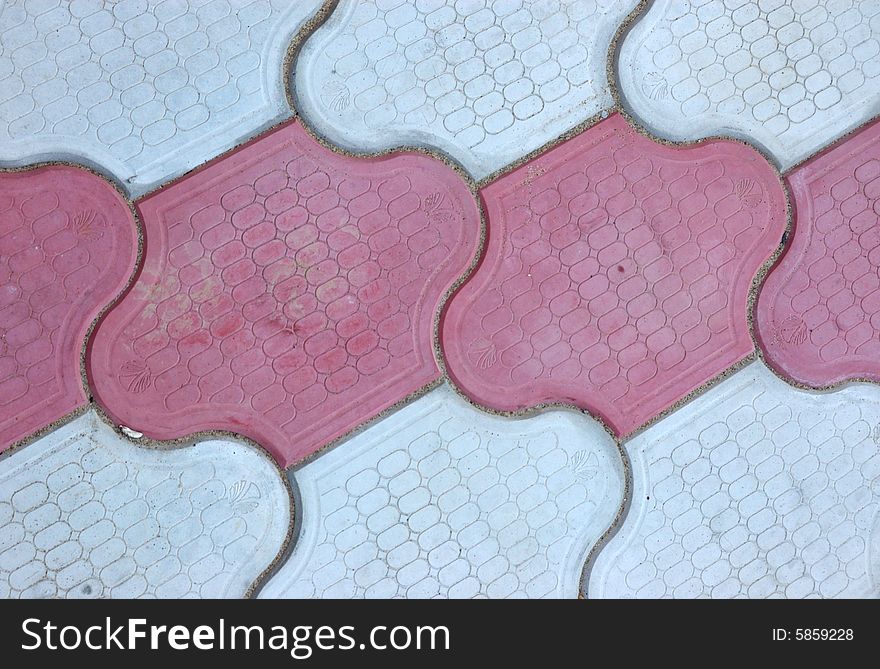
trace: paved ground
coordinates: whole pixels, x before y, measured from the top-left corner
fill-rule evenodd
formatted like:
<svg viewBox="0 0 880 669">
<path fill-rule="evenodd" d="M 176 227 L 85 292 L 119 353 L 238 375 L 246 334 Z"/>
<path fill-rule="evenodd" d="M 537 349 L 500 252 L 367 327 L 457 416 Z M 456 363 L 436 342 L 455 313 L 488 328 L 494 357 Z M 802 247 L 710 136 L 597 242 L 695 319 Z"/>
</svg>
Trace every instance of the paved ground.
<svg viewBox="0 0 880 669">
<path fill-rule="evenodd" d="M 527 597 L 832 597 L 880 595 L 880 120 L 880 0 L 711 0 L 638 2 L 634 0 L 340 0 L 74 1 L 0 0 L 0 596 Z"/>
</svg>

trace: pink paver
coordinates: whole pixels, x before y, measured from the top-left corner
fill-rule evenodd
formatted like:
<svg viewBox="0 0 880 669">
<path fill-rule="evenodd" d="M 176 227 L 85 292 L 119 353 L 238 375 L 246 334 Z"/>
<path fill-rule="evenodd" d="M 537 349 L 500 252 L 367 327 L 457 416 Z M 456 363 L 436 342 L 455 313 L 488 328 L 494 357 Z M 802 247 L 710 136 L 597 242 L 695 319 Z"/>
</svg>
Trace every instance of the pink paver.
<svg viewBox="0 0 880 669">
<path fill-rule="evenodd" d="M 620 435 L 628 434 L 701 384 L 754 351 L 747 325 L 747 293 L 756 270 L 778 245 L 786 225 L 785 197 L 778 178 L 759 154 L 739 143 L 715 140 L 682 149 L 656 144 L 636 133 L 618 114 L 613 116 L 490 185 L 482 190 L 489 221 L 487 251 L 476 273 L 452 299 L 443 320 L 442 341 L 452 379 L 478 403 L 500 410 L 518 410 L 548 402 L 573 403 L 598 414 Z"/>
<path fill-rule="evenodd" d="M 769 363 L 782 373 L 801 383 L 817 387 L 829 385 L 853 378 L 880 380 L 880 122 L 876 122 L 797 169 L 788 178 L 795 205 L 794 234 L 789 246 L 761 289 L 756 311 L 756 331 Z"/>
<path fill-rule="evenodd" d="M 137 235 L 132 213 L 123 198 L 111 185 L 84 170 L 63 166 L 49 166 L 34 170 L 0 174 L 0 451 L 87 403 L 80 372 L 80 357 L 84 339 L 94 318 L 122 290 L 134 270 L 137 256 Z"/>
<path fill-rule="evenodd" d="M 412 153 L 372 159 L 356 159 L 330 152 L 314 140 L 294 121 L 138 203 L 145 227 L 146 247 L 144 269 L 133 289 L 99 327 L 87 363 L 97 399 L 116 420 L 155 438 L 172 438 L 203 430 L 224 429 L 250 436 L 269 449 L 283 466 L 291 465 L 440 376 L 433 352 L 433 319 L 445 292 L 474 259 L 479 243 L 479 212 L 473 196 L 454 171 L 434 159 Z"/>
</svg>

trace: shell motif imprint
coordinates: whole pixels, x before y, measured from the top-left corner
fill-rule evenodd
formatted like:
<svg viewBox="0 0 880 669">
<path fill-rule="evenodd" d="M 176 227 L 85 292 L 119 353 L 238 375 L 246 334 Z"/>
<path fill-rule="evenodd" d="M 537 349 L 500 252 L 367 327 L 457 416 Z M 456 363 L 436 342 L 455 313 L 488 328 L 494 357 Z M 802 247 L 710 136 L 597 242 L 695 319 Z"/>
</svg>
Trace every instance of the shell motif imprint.
<svg viewBox="0 0 880 669">
<path fill-rule="evenodd" d="M 799 345 L 805 342 L 807 334 L 806 329 L 806 325 L 802 319 L 793 315 L 788 315 L 780 324 L 777 332 L 779 340 L 787 344 Z"/>
<path fill-rule="evenodd" d="M 441 224 L 453 212 L 448 208 L 444 195 L 438 192 L 434 192 L 424 198 L 422 208 L 429 220 L 433 224 Z"/>
<path fill-rule="evenodd" d="M 491 341 L 482 338 L 474 341 L 470 348 L 476 353 L 475 359 L 476 365 L 483 370 L 488 369 L 494 365 L 497 361 L 497 348 Z"/>
<path fill-rule="evenodd" d="M 650 72 L 645 75 L 642 84 L 642 89 L 645 95 L 652 100 L 662 100 L 667 97 L 669 88 L 665 78 L 657 72 Z"/>
<path fill-rule="evenodd" d="M 78 237 L 87 241 L 93 241 L 101 238 L 104 233 L 103 229 L 105 225 L 104 217 L 100 214 L 92 210 L 83 210 L 74 214 L 70 222 L 70 228 Z"/>
<path fill-rule="evenodd" d="M 580 450 L 573 454 L 569 462 L 569 467 L 574 475 L 583 483 L 591 481 L 598 473 L 599 465 L 596 455 L 585 450 Z"/>
<path fill-rule="evenodd" d="M 749 208 L 754 208 L 763 202 L 764 193 L 761 185 L 751 179 L 746 178 L 738 180 L 734 187 L 734 191 L 743 205 Z"/>
<path fill-rule="evenodd" d="M 152 376 L 148 366 L 142 361 L 131 360 L 123 364 L 119 373 L 120 381 L 126 384 L 127 389 L 131 392 L 136 393 L 142 393 L 150 387 L 152 380 Z"/>
<path fill-rule="evenodd" d="M 227 492 L 227 498 L 231 504 L 235 512 L 240 514 L 252 511 L 258 506 L 261 494 L 259 489 L 252 481 L 240 480 L 231 486 Z"/>
<path fill-rule="evenodd" d="M 329 109 L 336 112 L 343 112 L 350 106 L 350 93 L 348 87 L 343 83 L 336 81 L 329 81 L 324 86 L 322 92 L 322 98 Z"/>
</svg>

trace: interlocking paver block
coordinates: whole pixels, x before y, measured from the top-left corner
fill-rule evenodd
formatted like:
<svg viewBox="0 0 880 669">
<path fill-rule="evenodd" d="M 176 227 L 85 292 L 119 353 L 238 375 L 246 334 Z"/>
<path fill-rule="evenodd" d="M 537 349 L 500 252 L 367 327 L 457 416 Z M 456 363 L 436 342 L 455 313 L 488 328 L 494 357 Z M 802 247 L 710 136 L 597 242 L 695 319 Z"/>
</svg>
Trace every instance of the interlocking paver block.
<svg viewBox="0 0 880 669">
<path fill-rule="evenodd" d="M 880 507 L 876 493 L 880 477 L 880 388 L 861 383 L 828 395 L 797 390 L 778 379 L 761 362 L 756 362 L 625 445 L 634 468 L 632 504 L 620 531 L 599 555 L 592 571 L 589 594 L 600 597 L 787 597 L 877 597 L 880 593 Z"/>
<path fill-rule="evenodd" d="M 489 225 L 486 254 L 475 274 L 451 301 L 442 326 L 442 341 L 452 379 L 476 402 L 500 410 L 518 410 L 546 402 L 573 403 L 599 414 L 619 435 L 630 432 L 754 350 L 746 319 L 748 290 L 759 267 L 777 247 L 786 226 L 785 196 L 778 178 L 757 153 L 737 142 L 715 141 L 684 148 L 659 145 L 638 134 L 617 114 L 482 189 Z"/>
<path fill-rule="evenodd" d="M 570 0 L 526 3 L 497 0 L 386 2 L 343 0 L 324 26 L 305 42 L 297 63 L 295 79 L 299 108 L 323 135 L 352 150 L 374 150 L 402 144 L 424 144 L 438 147 L 458 160 L 478 179 L 551 141 L 561 133 L 613 104 L 606 77 L 606 55 L 617 24 L 636 6 L 635 0 Z"/>
<path fill-rule="evenodd" d="M 283 84 L 282 63 L 291 36 L 321 5 L 320 0 L 212 0 L 194 3 L 183 0 L 119 0 L 111 3 L 58 0 L 25 0 L 0 3 L 0 159 L 13 161 L 60 154 L 82 156 L 110 170 L 136 195 L 159 182 L 188 170 L 226 150 L 269 123 L 289 115 Z"/>
<path fill-rule="evenodd" d="M 472 262 L 479 240 L 479 213 L 474 197 L 456 173 L 437 160 L 413 153 L 373 159 L 357 159 L 330 152 L 315 141 L 294 121 L 203 170 L 139 202 L 146 238 L 145 266 L 134 288 L 98 328 L 88 363 L 98 399 L 118 422 L 157 438 L 172 438 L 200 430 L 219 428 L 245 434 L 267 447 L 284 466 L 309 454 L 439 377 L 432 341 L 434 317 L 444 293 Z"/>
<path fill-rule="evenodd" d="M 812 386 L 826 386 L 851 378 L 880 379 L 880 123 L 875 123 L 856 135 L 796 170 L 788 179 L 795 204 L 794 235 L 781 261 L 769 275 L 761 290 L 756 316 L 757 333 L 770 363 L 794 380 Z"/>
<path fill-rule="evenodd" d="M 576 412 L 560 410 L 521 420 L 499 418 L 476 411 L 444 385 L 294 473 L 302 497 L 302 530 L 289 560 L 260 593 L 267 597 L 411 598 L 516 597 L 576 597 L 586 554 L 613 520 L 622 501 L 624 482 L 623 463 L 611 437 L 594 421 Z"/>
<path fill-rule="evenodd" d="M 94 318 L 123 289 L 136 267 L 137 233 L 131 210 L 116 190 L 97 176 L 73 167 L 49 166 L 34 170 L 0 174 L 0 450 L 84 405 L 87 401 L 80 372 L 80 359 L 85 336 Z"/>
<path fill-rule="evenodd" d="M 279 553 L 289 530 L 291 509 L 288 491 L 275 465 L 264 453 L 240 442 L 212 440 L 173 450 L 143 449 L 118 436 L 90 412 L 0 462 L 0 597 L 62 597 L 123 598 L 242 597 Z"/>
<path fill-rule="evenodd" d="M 708 0 L 686 3 L 663 0 L 654 2 L 621 44 L 618 69 L 622 94 L 637 115 L 662 134 L 679 140 L 732 132 L 751 138 L 768 149 L 784 169 L 800 161 L 842 134 L 880 113 L 880 2 L 876 0 Z"/>
</svg>

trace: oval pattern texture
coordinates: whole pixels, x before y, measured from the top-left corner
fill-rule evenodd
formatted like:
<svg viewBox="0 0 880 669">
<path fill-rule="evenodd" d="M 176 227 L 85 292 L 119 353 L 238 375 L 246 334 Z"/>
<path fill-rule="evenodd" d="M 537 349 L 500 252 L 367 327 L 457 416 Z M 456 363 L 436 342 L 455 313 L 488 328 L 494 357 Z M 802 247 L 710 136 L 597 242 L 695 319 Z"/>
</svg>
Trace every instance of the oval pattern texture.
<svg viewBox="0 0 880 669">
<path fill-rule="evenodd" d="M 203 170 L 139 202 L 146 238 L 145 266 L 134 288 L 97 329 L 87 362 L 96 397 L 116 421 L 156 438 L 174 438 L 200 430 L 223 429 L 247 435 L 267 447 L 284 467 L 307 456 L 440 376 L 433 352 L 433 321 L 444 293 L 473 260 L 479 241 L 479 215 L 474 197 L 456 173 L 435 159 L 409 154 L 376 159 L 356 159 L 330 152 L 316 142 L 294 121 Z"/>
<path fill-rule="evenodd" d="M 577 597 L 586 554 L 614 519 L 623 497 L 624 475 L 620 454 L 609 435 L 594 421 L 573 411 L 561 410 L 522 420 L 502 419 L 476 411 L 444 385 L 300 469 L 293 476 L 301 492 L 302 528 L 291 557 L 260 593 L 264 597 L 390 598 Z"/>
<path fill-rule="evenodd" d="M 633 466 L 634 487 L 631 507 L 619 532 L 601 552 L 591 573 L 590 594 L 599 597 L 699 597 L 732 598 L 877 597 L 880 593 L 880 507 L 877 491 L 880 480 L 880 389 L 866 384 L 854 385 L 829 395 L 797 390 L 779 380 L 761 362 L 755 362 L 625 445 Z"/>
<path fill-rule="evenodd" d="M 243 597 L 281 550 L 290 527 L 290 497 L 277 468 L 265 454 L 241 442 L 210 440 L 171 450 L 142 449 L 113 433 L 92 411 L 0 461 L 0 597 L 138 598 Z"/>
<path fill-rule="evenodd" d="M 855 378 L 880 380 L 880 123 L 875 123 L 794 171 L 788 178 L 795 205 L 794 235 L 783 257 L 762 286 L 756 313 L 756 331 L 769 362 L 787 376 L 803 384 L 820 387 Z"/>
<path fill-rule="evenodd" d="M 85 336 L 94 318 L 123 289 L 134 270 L 137 254 L 137 233 L 131 210 L 116 190 L 105 181 L 79 168 L 51 165 L 30 171 L 0 173 L 0 451 L 87 403 L 80 372 L 80 359 Z"/>
<path fill-rule="evenodd" d="M 746 318 L 747 293 L 758 269 L 777 247 L 786 225 L 785 195 L 772 169 L 750 148 L 730 141 L 712 141 L 686 148 L 663 146 L 638 135 L 618 114 L 613 116 L 481 190 L 488 214 L 488 247 L 477 271 L 451 301 L 443 321 L 442 342 L 451 377 L 475 402 L 498 410 L 515 411 L 548 402 L 574 403 L 601 416 L 618 435 L 628 434 L 754 350 Z"/>
<path fill-rule="evenodd" d="M 183 0 L 115 0 L 111 2 L 73 2 L 66 0 L 24 0 L 0 4 L 0 159 L 20 161 L 40 156 L 79 155 L 108 168 L 135 196 L 210 159 L 272 122 L 290 115 L 282 82 L 282 61 L 294 32 L 321 6 L 321 0 L 207 0 L 194 3 Z"/>
<path fill-rule="evenodd" d="M 343 0 L 325 24 L 304 43 L 294 75 L 299 108 L 320 133 L 350 150 L 374 150 L 407 144 L 430 145 L 449 153 L 478 180 L 531 152 L 567 130 L 613 104 L 606 73 L 606 55 L 616 27 L 636 5 L 635 0 L 562 0 L 558 2 L 511 2 L 507 0 L 470 0 L 454 2 L 435 0 L 376 2 L 369 0 Z"/>
<path fill-rule="evenodd" d="M 666 0 L 654 2 L 621 43 L 618 68 L 622 95 L 635 113 L 659 133 L 677 141 L 733 132 L 764 145 L 784 170 L 822 148 L 827 143 L 880 113 L 880 0 L 701 0 L 689 3 Z"/>
</svg>

